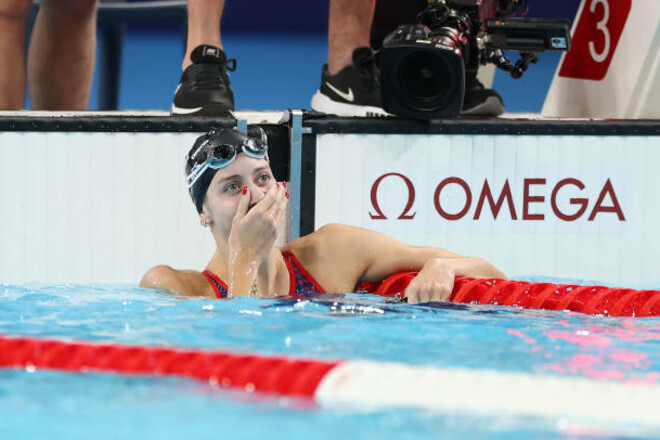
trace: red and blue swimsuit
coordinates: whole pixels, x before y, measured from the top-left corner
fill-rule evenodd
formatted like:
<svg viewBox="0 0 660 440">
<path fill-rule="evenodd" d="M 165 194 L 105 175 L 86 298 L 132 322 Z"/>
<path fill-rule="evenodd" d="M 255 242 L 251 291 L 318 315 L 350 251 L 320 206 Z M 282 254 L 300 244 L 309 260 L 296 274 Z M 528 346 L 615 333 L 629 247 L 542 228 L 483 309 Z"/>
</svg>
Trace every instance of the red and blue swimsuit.
<svg viewBox="0 0 660 440">
<path fill-rule="evenodd" d="M 295 256 L 291 252 L 282 251 L 283 257 L 288 269 L 291 282 L 288 294 L 290 296 L 309 296 L 310 293 L 326 293 L 320 285 L 309 273 Z M 227 298 L 228 294 L 228 286 L 215 274 L 207 270 L 202 273 L 208 280 L 212 286 L 218 298 Z"/>
</svg>

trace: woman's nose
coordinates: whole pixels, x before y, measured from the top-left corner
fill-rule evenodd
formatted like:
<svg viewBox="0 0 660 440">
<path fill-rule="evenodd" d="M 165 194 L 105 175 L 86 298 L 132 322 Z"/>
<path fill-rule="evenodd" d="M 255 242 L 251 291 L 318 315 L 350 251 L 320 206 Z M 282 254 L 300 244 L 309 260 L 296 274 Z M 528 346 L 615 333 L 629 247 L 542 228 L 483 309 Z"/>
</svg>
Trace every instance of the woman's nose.
<svg viewBox="0 0 660 440">
<path fill-rule="evenodd" d="M 250 206 L 251 206 L 257 203 L 262 200 L 265 195 L 266 191 L 266 188 L 261 187 L 253 183 L 248 183 L 248 188 L 251 198 L 250 202 Z"/>
</svg>

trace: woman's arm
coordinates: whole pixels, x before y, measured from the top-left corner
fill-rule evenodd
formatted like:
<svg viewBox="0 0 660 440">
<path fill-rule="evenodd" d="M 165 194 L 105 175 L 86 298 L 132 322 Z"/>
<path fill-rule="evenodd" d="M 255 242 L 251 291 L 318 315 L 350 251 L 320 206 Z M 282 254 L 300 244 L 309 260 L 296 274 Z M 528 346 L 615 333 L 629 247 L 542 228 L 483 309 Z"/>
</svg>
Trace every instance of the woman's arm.
<svg viewBox="0 0 660 440">
<path fill-rule="evenodd" d="M 464 276 L 475 278 L 495 278 L 506 279 L 506 275 L 484 260 L 479 258 L 461 257 L 457 258 L 436 258 L 428 260 L 419 272 L 406 288 L 405 295 L 410 303 L 419 302 L 425 302 L 437 300 L 448 300 L 452 294 L 455 277 Z"/>
<path fill-rule="evenodd" d="M 410 271 L 419 271 L 418 275 L 405 292 L 411 302 L 447 299 L 451 293 L 455 276 L 465 276 L 477 278 L 506 278 L 505 274 L 486 261 L 480 258 L 466 257 L 432 246 L 414 246 L 406 244 L 380 233 L 366 229 L 336 224 L 326 226 L 318 231 L 326 236 L 327 248 L 342 262 L 340 255 L 351 255 L 350 264 L 359 265 L 361 273 L 360 281 L 377 282 L 397 272 Z"/>
<path fill-rule="evenodd" d="M 166 265 L 159 265 L 153 267 L 147 271 L 140 282 L 140 287 L 151 288 L 188 296 L 206 296 L 215 297 L 214 292 L 206 280 L 206 278 L 198 272 L 192 271 L 180 271 Z"/>
</svg>

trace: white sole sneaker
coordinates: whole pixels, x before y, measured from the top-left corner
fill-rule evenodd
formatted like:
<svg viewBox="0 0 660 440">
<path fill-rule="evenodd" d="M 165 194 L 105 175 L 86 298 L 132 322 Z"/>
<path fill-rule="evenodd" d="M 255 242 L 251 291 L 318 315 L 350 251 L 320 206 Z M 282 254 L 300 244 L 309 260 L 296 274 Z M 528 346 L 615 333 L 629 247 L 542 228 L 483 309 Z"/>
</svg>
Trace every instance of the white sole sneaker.
<svg viewBox="0 0 660 440">
<path fill-rule="evenodd" d="M 350 104 L 342 103 L 334 101 L 319 91 L 317 91 L 312 98 L 311 105 L 312 109 L 318 112 L 345 117 L 386 117 L 391 115 L 379 107 Z"/>
</svg>

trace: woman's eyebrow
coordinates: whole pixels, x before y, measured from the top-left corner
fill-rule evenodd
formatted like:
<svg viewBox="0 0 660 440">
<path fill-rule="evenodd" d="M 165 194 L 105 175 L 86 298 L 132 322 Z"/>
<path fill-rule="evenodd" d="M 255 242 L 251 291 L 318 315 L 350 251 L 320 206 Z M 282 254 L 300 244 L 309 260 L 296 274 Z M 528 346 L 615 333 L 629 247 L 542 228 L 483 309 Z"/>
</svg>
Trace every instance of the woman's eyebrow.
<svg viewBox="0 0 660 440">
<path fill-rule="evenodd" d="M 241 180 L 242 178 L 243 177 L 239 174 L 234 174 L 221 179 L 217 182 L 220 184 L 227 181 L 234 180 Z"/>
<path fill-rule="evenodd" d="M 243 179 L 243 176 L 240 174 L 235 174 L 220 179 L 217 184 L 221 184 L 227 181 L 235 180 L 239 180 L 239 181 Z M 266 166 L 262 166 L 254 169 L 252 174 L 257 174 L 267 170 L 270 168 L 267 164 Z"/>
</svg>

